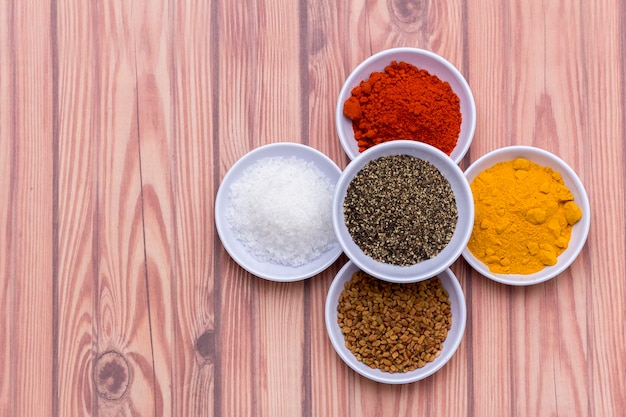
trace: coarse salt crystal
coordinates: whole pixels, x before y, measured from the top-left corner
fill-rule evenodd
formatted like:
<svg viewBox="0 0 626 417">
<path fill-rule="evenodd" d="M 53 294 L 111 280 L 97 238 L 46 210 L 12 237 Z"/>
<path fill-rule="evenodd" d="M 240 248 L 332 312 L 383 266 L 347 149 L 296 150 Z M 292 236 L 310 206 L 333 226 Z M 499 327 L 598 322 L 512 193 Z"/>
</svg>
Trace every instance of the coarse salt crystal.
<svg viewBox="0 0 626 417">
<path fill-rule="evenodd" d="M 269 157 L 258 161 L 246 169 L 230 187 L 230 205 L 227 213 L 227 217 L 234 234 L 254 257 L 263 262 L 267 261 L 294 267 L 303 265 L 313 260 L 332 247 L 336 241 L 332 224 L 332 201 L 334 186 L 324 174 L 312 163 L 297 158 Z"/>
</svg>

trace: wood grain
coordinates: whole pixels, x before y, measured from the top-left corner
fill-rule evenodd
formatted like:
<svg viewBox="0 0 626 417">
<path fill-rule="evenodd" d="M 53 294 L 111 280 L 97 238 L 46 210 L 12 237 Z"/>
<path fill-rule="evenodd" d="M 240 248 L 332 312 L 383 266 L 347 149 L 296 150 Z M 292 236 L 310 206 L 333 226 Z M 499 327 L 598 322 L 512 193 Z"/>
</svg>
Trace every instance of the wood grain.
<svg viewBox="0 0 626 417">
<path fill-rule="evenodd" d="M 143 106 L 145 82 L 144 65 L 150 66 L 149 42 L 143 37 L 151 35 L 144 26 L 141 4 L 122 2 L 115 4 L 105 4 L 99 11 L 97 25 L 102 34 L 96 59 L 101 70 L 97 81 L 100 87 L 96 108 L 102 116 L 97 133 L 97 211 L 95 228 L 97 237 L 97 282 L 95 307 L 97 339 L 93 379 L 97 395 L 97 410 L 103 410 L 105 415 L 129 414 L 152 415 L 163 409 L 163 394 L 155 364 L 160 339 L 153 338 L 168 324 L 153 317 L 152 305 L 159 306 L 160 297 L 154 290 L 152 247 L 146 244 L 149 234 L 162 232 L 161 224 L 151 217 L 155 227 L 145 228 L 145 221 L 153 207 L 143 182 L 142 152 L 144 120 L 152 113 L 149 105 Z"/>
<path fill-rule="evenodd" d="M 174 337 L 172 347 L 174 354 L 172 382 L 173 415 L 215 416 L 217 347 L 215 279 L 218 275 L 216 269 L 213 228 L 213 206 L 207 196 L 215 195 L 217 180 L 217 155 L 213 133 L 216 126 L 213 98 L 217 68 L 211 64 L 216 54 L 212 40 L 215 33 L 213 10 L 210 3 L 192 4 L 173 2 L 171 47 L 173 76 L 171 86 L 172 106 L 171 137 L 173 197 L 172 205 L 174 212 L 173 256 L 174 268 L 171 301 L 174 312 Z"/>
<path fill-rule="evenodd" d="M 15 383 L 17 379 L 16 368 L 13 366 L 11 336 L 16 332 L 13 310 L 15 295 L 14 287 L 15 277 L 13 214 L 15 210 L 13 202 L 14 186 L 13 174 L 15 155 L 14 127 L 12 123 L 15 119 L 14 110 L 15 83 L 13 66 L 9 64 L 14 61 L 14 48 L 0 48 L 0 71 L 0 95 L 2 99 L 0 103 L 0 201 L 4 202 L 0 206 L 0 272 L 2 279 L 0 283 L 0 301 L 1 309 L 0 330 L 0 414 L 7 415 L 15 407 L 13 400 Z M 13 9 L 7 4 L 3 4 L 0 8 L 0 44 L 14 46 Z"/>
<path fill-rule="evenodd" d="M 100 90 L 92 70 L 95 65 L 96 36 L 93 18 L 96 12 L 95 8 L 75 2 L 56 10 L 56 47 L 58 56 L 55 67 L 57 127 L 58 165 L 58 231 L 57 236 L 58 254 L 58 322 L 63 325 L 58 325 L 58 373 L 55 382 L 58 386 L 58 411 L 60 415 L 76 414 L 89 415 L 94 410 L 95 396 L 92 382 L 93 362 L 97 354 L 94 306 L 97 272 L 94 260 L 98 252 L 94 222 L 97 211 L 97 123 L 99 119 L 95 105 Z"/>
<path fill-rule="evenodd" d="M 589 407 L 599 413 L 611 413 L 623 407 L 626 394 L 624 371 L 621 376 L 618 370 L 625 370 L 626 329 L 622 322 L 626 316 L 626 291 L 624 279 L 626 275 L 626 262 L 623 256 L 617 254 L 617 260 L 608 248 L 612 245 L 624 252 L 626 223 L 624 201 L 626 170 L 624 159 L 626 148 L 624 139 L 626 128 L 624 107 L 626 98 L 625 87 L 624 58 L 626 47 L 623 31 L 625 17 L 623 4 L 619 15 L 614 8 L 604 5 L 597 8 L 586 7 L 582 12 L 585 17 L 584 35 L 589 44 L 582 48 L 585 68 L 583 85 L 587 107 L 584 117 L 585 123 L 582 134 L 585 141 L 584 152 L 588 156 L 580 166 L 586 168 L 584 180 L 589 189 L 591 209 L 597 215 L 594 224 L 595 233 L 587 247 L 592 253 L 586 253 L 589 265 L 585 270 L 590 280 L 587 284 L 587 298 L 586 302 L 588 329 L 586 334 L 588 370 L 587 375 L 588 381 L 605 381 L 602 385 L 611 386 L 612 390 L 605 390 L 592 383 L 587 386 Z M 608 317 L 619 317 L 623 325 L 607 332 L 605 321 Z M 609 152 L 597 152 L 598 145 Z M 614 64 L 618 59 L 621 64 L 621 68 Z M 621 142 L 615 142 L 615 138 L 622 138 Z M 616 91 L 616 86 L 620 86 L 620 92 Z M 602 172 L 615 174 L 601 175 Z"/>
<path fill-rule="evenodd" d="M 55 302 L 53 272 L 56 266 L 56 252 L 53 247 L 54 193 L 53 181 L 54 161 L 52 105 L 52 58 L 50 38 L 50 13 L 49 2 L 29 3 L 2 4 L 3 14 L 7 19 L 7 31 L 3 31 L 3 45 L 13 45 L 1 56 L 8 59 L 3 76 L 9 77 L 3 81 L 3 120 L 7 127 L 2 140 L 2 150 L 7 151 L 8 173 L 8 189 L 4 186 L 7 208 L 2 211 L 8 216 L 3 218 L 5 237 L 2 245 L 3 258 L 7 263 L 2 266 L 3 276 L 3 321 L 8 328 L 2 331 L 4 341 L 0 344 L 5 347 L 2 373 L 8 376 L 0 409 L 21 415 L 39 415 L 48 413 L 53 407 L 53 381 L 56 371 L 56 361 L 53 345 L 56 322 L 53 312 Z M 29 21 L 28 25 L 17 23 Z"/>
<path fill-rule="evenodd" d="M 452 0 L 447 2 L 402 0 L 350 1 L 119 1 L 50 0 L 43 2 L 0 1 L 0 415 L 5 416 L 339 416 L 481 416 L 485 415 L 620 416 L 626 405 L 626 37 L 626 11 L 623 0 L 597 2 Z M 465 336 L 456 354 L 444 368 L 425 380 L 399 387 L 373 383 L 350 370 L 333 350 L 325 330 L 324 311 L 326 293 L 345 256 L 316 277 L 296 283 L 274 283 L 250 275 L 227 255 L 214 229 L 214 199 L 223 176 L 242 155 L 260 145 L 282 141 L 301 142 L 324 152 L 342 169 L 348 162 L 335 132 L 336 96 L 349 72 L 372 53 L 396 46 L 422 47 L 440 54 L 460 69 L 472 88 L 478 112 L 476 133 L 462 169 L 490 150 L 513 144 L 533 145 L 556 153 L 578 173 L 591 199 L 591 231 L 579 259 L 556 279 L 530 287 L 510 287 L 487 280 L 460 259 L 451 266 L 465 292 L 469 312 Z"/>
</svg>

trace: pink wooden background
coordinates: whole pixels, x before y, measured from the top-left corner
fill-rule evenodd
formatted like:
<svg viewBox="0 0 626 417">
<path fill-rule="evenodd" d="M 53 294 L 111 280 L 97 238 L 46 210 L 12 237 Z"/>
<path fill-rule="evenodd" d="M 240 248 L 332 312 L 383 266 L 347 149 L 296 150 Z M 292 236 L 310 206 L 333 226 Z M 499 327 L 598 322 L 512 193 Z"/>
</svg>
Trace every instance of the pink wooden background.
<svg viewBox="0 0 626 417">
<path fill-rule="evenodd" d="M 626 5 L 625 1 L 489 0 L 288 1 L 62 0 L 21 1 L 1 0 L 0 5 L 0 416 L 21 416 L 621 416 L 626 408 L 626 105 Z M 467 297 L 469 315 L 465 337 L 452 361 L 433 377 L 407 386 L 386 386 L 364 379 L 347 368 L 332 349 L 325 330 L 323 311 L 328 284 L 346 259 L 342 256 L 327 272 L 305 281 L 286 284 L 268 282 L 249 275 L 229 258 L 216 235 L 213 216 L 214 197 L 222 177 L 239 157 L 259 145 L 280 141 L 302 142 L 325 152 L 342 168 L 348 163 L 335 134 L 333 115 L 336 97 L 347 74 L 370 54 L 395 46 L 418 46 L 441 54 L 461 70 L 474 92 L 478 112 L 477 133 L 462 168 L 490 150 L 512 144 L 535 145 L 556 153 L 576 170 L 588 190 L 592 209 L 591 232 L 580 258 L 557 279 L 531 287 L 515 288 L 494 283 L 472 271 L 461 258 L 453 266 Z"/>
</svg>

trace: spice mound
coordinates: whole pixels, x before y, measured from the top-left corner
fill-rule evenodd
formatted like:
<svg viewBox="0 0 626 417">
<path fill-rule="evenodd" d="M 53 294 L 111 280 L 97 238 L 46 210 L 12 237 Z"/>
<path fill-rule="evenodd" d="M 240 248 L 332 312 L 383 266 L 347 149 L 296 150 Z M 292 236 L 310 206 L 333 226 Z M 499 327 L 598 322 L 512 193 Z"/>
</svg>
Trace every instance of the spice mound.
<svg viewBox="0 0 626 417">
<path fill-rule="evenodd" d="M 473 193 L 475 204 L 475 219 L 472 234 L 467 247 L 472 254 L 488 266 L 491 272 L 506 274 L 532 274 L 557 263 L 557 257 L 567 248 L 571 235 L 572 226 L 582 218 L 582 212 L 574 201 L 574 197 L 558 172 L 523 158 L 519 158 L 496 164 L 477 175 L 470 185 Z"/>
<path fill-rule="evenodd" d="M 380 143 L 397 139 L 414 140 L 426 143 L 436 147 L 449 155 L 455 147 L 461 130 L 462 115 L 460 109 L 460 100 L 449 84 L 426 71 L 408 63 L 394 61 L 382 71 L 371 73 L 369 79 L 361 81 L 359 85 L 352 89 L 351 95 L 344 103 L 343 114 L 351 120 L 356 141 L 360 152 Z"/>
<path fill-rule="evenodd" d="M 296 158 L 268 157 L 258 161 L 246 169 L 238 180 L 230 186 L 230 204 L 227 214 L 228 219 L 234 234 L 252 255 L 261 261 L 267 261 L 294 267 L 303 265 L 317 258 L 335 244 L 336 240 L 332 223 L 332 201 L 334 186 L 324 174 L 313 163 Z"/>
<path fill-rule="evenodd" d="M 343 205 L 345 224 L 354 242 L 368 256 L 379 262 L 400 266 L 409 266 L 434 257 L 442 251 L 450 241 L 455 230 L 458 218 L 458 213 L 454 194 L 450 184 L 440 171 L 428 161 L 409 155 L 389 155 L 370 161 L 357 173 L 348 186 Z"/>
<path fill-rule="evenodd" d="M 371 367 L 390 373 L 408 372 L 424 366 L 439 356 L 451 327 L 452 319 L 449 296 L 437 277 L 416 283 L 400 284 L 378 280 L 361 271 L 355 273 L 345 287 L 339 298 L 338 309 L 338 323 L 344 336 L 346 346 L 358 360 Z"/>
</svg>

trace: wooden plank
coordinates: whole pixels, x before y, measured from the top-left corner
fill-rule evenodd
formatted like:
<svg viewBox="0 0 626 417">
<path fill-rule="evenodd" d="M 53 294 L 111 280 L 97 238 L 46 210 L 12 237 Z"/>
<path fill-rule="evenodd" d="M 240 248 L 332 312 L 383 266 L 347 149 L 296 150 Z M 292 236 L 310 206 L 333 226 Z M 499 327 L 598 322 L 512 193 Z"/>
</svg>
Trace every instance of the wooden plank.
<svg viewBox="0 0 626 417">
<path fill-rule="evenodd" d="M 172 300 L 175 320 L 172 345 L 175 353 L 173 360 L 173 415 L 213 416 L 218 414 L 219 406 L 216 402 L 216 342 L 219 338 L 215 321 L 216 298 L 213 284 L 219 275 L 215 269 L 213 206 L 211 198 L 216 192 L 218 166 L 215 146 L 217 142 L 213 96 L 218 93 L 214 88 L 217 75 L 215 39 L 218 33 L 214 25 L 214 3 L 208 2 L 199 4 L 177 3 L 173 5 L 172 76 L 172 139 L 170 147 L 174 156 L 172 168 L 175 218 L 174 252 L 173 256 L 174 268 Z"/>
<path fill-rule="evenodd" d="M 96 217 L 97 181 L 96 156 L 99 114 L 96 104 L 100 93 L 97 79 L 96 52 L 98 45 L 93 21 L 96 9 L 88 3 L 67 1 L 57 4 L 55 12 L 56 26 L 55 49 L 58 53 L 56 61 L 58 75 L 55 79 L 58 122 L 58 168 L 57 173 L 58 189 L 58 239 L 58 308 L 57 351 L 58 371 L 55 377 L 58 393 L 58 415 L 94 415 L 95 394 L 93 389 L 94 329 L 94 295 L 97 273 L 94 260 L 97 253 L 94 234 Z"/>
<path fill-rule="evenodd" d="M 592 223 L 587 248 L 578 269 L 579 279 L 584 280 L 586 295 L 584 302 L 588 325 L 585 336 L 588 385 L 586 391 L 590 409 L 593 415 L 611 414 L 624 409 L 626 402 L 626 380 L 623 373 L 626 368 L 626 323 L 626 256 L 626 243 L 624 233 L 626 229 L 626 143 L 624 139 L 626 132 L 625 102 L 626 42 L 624 38 L 624 22 L 626 18 L 623 3 L 607 2 L 592 5 L 581 3 L 581 29 L 583 40 L 581 47 L 584 111 L 580 136 L 584 141 L 579 159 L 585 185 L 589 194 L 592 214 Z"/>
<path fill-rule="evenodd" d="M 96 27 L 100 42 L 96 57 L 96 66 L 100 69 L 97 81 L 100 93 L 95 104 L 102 117 L 98 124 L 97 171 L 97 214 L 95 234 L 97 249 L 97 282 L 95 312 L 96 340 L 94 372 L 94 383 L 98 397 L 96 413 L 101 416 L 114 415 L 155 415 L 163 400 L 162 393 L 156 390 L 152 332 L 148 288 L 148 269 L 153 266 L 147 262 L 145 244 L 139 138 L 138 58 L 141 51 L 131 3 L 117 2 L 98 5 Z"/>
<path fill-rule="evenodd" d="M 15 415 L 49 415 L 53 410 L 54 377 L 56 364 L 53 356 L 54 346 L 54 282 L 53 269 L 55 263 L 53 241 L 53 159 L 54 151 L 52 110 L 52 63 L 50 39 L 50 2 L 42 2 L 35 4 L 19 2 L 4 9 L 10 13 L 8 54 L 8 58 L 10 91 L 9 127 L 11 135 L 1 141 L 10 141 L 11 175 L 10 186 L 11 210 L 9 238 L 9 275 L 7 280 L 11 299 L 9 317 L 12 323 L 8 351 L 10 387 L 9 412 Z"/>
<path fill-rule="evenodd" d="M 171 179 L 171 154 L 170 150 L 172 129 L 171 122 L 171 36 L 170 3 L 166 1 L 155 3 L 151 1 L 134 2 L 132 10 L 136 61 L 137 103 L 137 125 L 138 131 L 141 185 L 141 200 L 146 271 L 145 282 L 148 301 L 148 323 L 150 331 L 150 349 L 153 372 L 153 379 L 150 385 L 154 399 L 154 413 L 163 417 L 175 415 L 172 405 L 173 339 L 173 316 L 172 301 L 176 293 L 173 278 L 172 252 L 173 236 L 173 201 Z"/>
<path fill-rule="evenodd" d="M 14 308 L 15 290 L 15 271 L 14 240 L 15 233 L 13 217 L 16 209 L 14 198 L 15 176 L 15 150 L 14 128 L 15 92 L 14 71 L 15 63 L 14 50 L 13 2 L 5 2 L 0 5 L 0 45 L 7 45 L 0 48 L 0 116 L 0 202 L 0 238 L 0 296 L 0 370 L 0 415 L 8 415 L 14 406 L 16 370 L 11 359 L 15 354 L 11 340 L 15 332 Z"/>
</svg>

